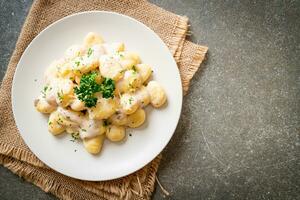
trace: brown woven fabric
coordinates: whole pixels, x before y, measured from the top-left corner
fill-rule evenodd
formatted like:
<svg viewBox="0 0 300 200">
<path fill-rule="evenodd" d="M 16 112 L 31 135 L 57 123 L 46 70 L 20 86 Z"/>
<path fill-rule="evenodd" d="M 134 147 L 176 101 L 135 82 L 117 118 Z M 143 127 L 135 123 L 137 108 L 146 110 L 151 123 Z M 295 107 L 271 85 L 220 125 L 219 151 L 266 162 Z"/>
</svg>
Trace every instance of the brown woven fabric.
<svg viewBox="0 0 300 200">
<path fill-rule="evenodd" d="M 178 64 L 182 80 L 184 93 L 186 94 L 191 79 L 203 60 L 207 51 L 207 47 L 197 45 L 185 40 L 186 35 L 188 28 L 188 18 L 173 14 L 143 0 L 138 1 L 132 0 L 121 1 L 113 0 L 79 0 L 75 1 L 69 0 L 39 0 L 34 2 L 25 22 L 9 64 L 0 89 L 0 108 L 1 112 L 0 119 L 0 163 L 15 173 L 38 186 L 45 191 L 53 194 L 62 199 L 149 199 L 154 188 L 155 180 L 155 176 L 160 162 L 161 154 L 146 166 L 140 170 L 132 174 L 122 178 L 110 181 L 96 182 L 83 181 L 71 178 L 58 173 L 49 168 L 38 159 L 29 149 L 23 141 L 18 132 L 13 118 L 11 106 L 11 84 L 16 66 L 21 56 L 25 49 L 34 37 L 42 30 L 50 24 L 63 17 L 77 12 L 93 10 L 106 10 L 121 13 L 132 17 L 142 22 L 151 28 L 159 35 L 169 48 Z"/>
</svg>

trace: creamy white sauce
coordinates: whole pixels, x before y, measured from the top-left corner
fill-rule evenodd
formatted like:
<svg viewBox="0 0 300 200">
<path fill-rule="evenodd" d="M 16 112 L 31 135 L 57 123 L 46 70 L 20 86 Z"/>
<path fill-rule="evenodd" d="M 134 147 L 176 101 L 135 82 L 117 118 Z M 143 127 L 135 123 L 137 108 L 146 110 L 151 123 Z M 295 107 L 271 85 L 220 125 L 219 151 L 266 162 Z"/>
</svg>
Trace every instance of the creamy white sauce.
<svg viewBox="0 0 300 200">
<path fill-rule="evenodd" d="M 88 119 L 90 120 L 85 120 L 83 124 L 81 126 L 80 133 L 80 137 L 83 138 L 91 138 L 96 136 L 100 134 L 102 129 L 103 129 L 103 122 L 102 120 L 98 120 Z"/>
<path fill-rule="evenodd" d="M 60 66 L 64 64 L 65 62 L 65 60 L 63 59 L 58 59 L 60 60 L 56 60 L 52 62 L 45 72 L 44 76 L 46 84 L 50 84 L 53 80 L 57 78 L 57 72 Z"/>
<path fill-rule="evenodd" d="M 150 95 L 148 91 L 146 90 L 148 89 L 143 88 L 139 89 L 135 94 L 134 92 L 134 95 L 138 102 L 141 107 L 145 107 L 146 105 L 145 99 L 146 100 L 147 98 L 150 102 Z"/>
<path fill-rule="evenodd" d="M 68 110 L 61 107 L 60 108 L 59 106 L 57 110 L 60 115 L 65 118 L 80 125 L 81 124 L 83 123 L 84 119 L 81 115 L 79 115 L 76 113 Z"/>
<path fill-rule="evenodd" d="M 92 64 L 99 59 L 102 67 L 101 71 L 103 75 L 107 75 L 107 77 L 116 77 L 123 70 L 120 64 L 121 57 L 123 53 L 116 52 L 120 44 L 121 43 L 112 43 L 110 44 L 97 44 L 90 47 L 91 51 L 88 56 L 89 48 L 85 49 L 81 46 L 75 44 L 66 50 L 64 59 L 57 60 L 52 63 L 47 70 L 45 74 L 45 77 L 48 89 L 46 90 L 44 95 L 39 98 L 41 100 L 44 98 L 50 105 L 57 106 L 59 105 L 61 100 L 58 95 L 59 94 L 65 91 L 69 91 L 73 86 L 70 80 L 60 79 L 56 75 L 59 68 L 63 67 L 63 65 L 67 59 L 72 59 L 71 66 L 74 69 L 78 68 L 78 64 L 87 66 Z M 128 79 L 132 75 L 130 71 L 126 71 L 123 79 Z M 78 55 L 85 51 L 85 55 L 81 56 Z"/>
<path fill-rule="evenodd" d="M 34 102 L 36 108 L 40 113 L 50 114 L 48 125 L 49 131 L 55 135 L 61 134 L 64 131 L 72 135 L 74 139 L 78 137 L 82 139 L 84 145 L 88 152 L 93 154 L 97 153 L 101 150 L 102 142 L 105 137 L 114 142 L 119 141 L 124 138 L 125 128 L 130 127 L 134 128 L 139 126 L 145 121 L 145 113 L 142 108 L 146 106 L 150 103 L 155 107 L 159 107 L 165 102 L 166 98 L 164 91 L 158 84 L 149 82 L 145 88 L 142 84 L 147 81 L 151 74 L 151 68 L 149 65 L 142 63 L 138 54 L 124 51 L 125 47 L 124 43 L 104 43 L 101 37 L 95 33 L 90 32 L 85 38 L 83 45 L 74 45 L 68 48 L 65 52 L 63 58 L 55 61 L 48 67 L 45 73 L 45 86 L 40 96 Z M 91 72 L 96 73 L 95 80 L 100 86 L 100 91 L 96 92 L 87 85 L 84 85 L 84 81 L 83 77 Z M 115 82 L 114 98 L 106 98 L 105 92 L 112 87 L 109 82 L 106 89 L 106 82 L 102 82 L 106 78 L 110 78 Z M 87 102 L 95 103 L 93 107 L 86 107 Z M 102 137 L 100 141 L 96 138 L 99 134 Z M 90 84 L 91 80 L 87 80 L 85 84 Z M 80 90 L 74 90 L 75 87 L 80 87 Z M 84 140 L 87 138 L 91 138 L 91 140 Z M 91 95 L 96 99 L 91 99 Z"/>
<path fill-rule="evenodd" d="M 55 78 L 51 80 L 50 84 L 49 84 L 45 87 L 47 88 L 45 92 L 44 90 L 44 97 L 48 103 L 55 106 L 60 104 L 61 102 L 61 97 L 60 99 L 59 95 L 64 95 L 62 94 L 67 93 L 72 90 L 73 90 L 73 85 L 72 81 L 65 79 L 59 79 Z"/>
<path fill-rule="evenodd" d="M 110 78 L 114 80 L 119 79 L 122 75 L 123 68 L 117 60 L 113 58 L 109 58 L 101 59 L 102 57 L 100 59 L 100 63 L 101 63 L 100 67 L 99 71 L 100 69 L 101 74 L 105 77 Z M 101 62 L 101 60 L 105 60 L 103 61 Z"/>
<path fill-rule="evenodd" d="M 101 130 L 103 129 L 103 122 L 102 120 L 98 120 L 88 119 L 88 118 L 78 114 L 78 113 L 60 107 L 59 106 L 57 110 L 59 114 L 59 115 L 68 120 L 75 123 L 76 124 L 71 127 L 75 132 L 79 132 L 80 136 L 82 139 L 87 138 L 91 138 L 101 134 Z"/>
<path fill-rule="evenodd" d="M 118 47 L 119 47 L 121 43 L 112 43 L 108 44 L 102 44 L 102 45 L 105 49 L 107 54 L 114 54 L 118 51 Z"/>
<path fill-rule="evenodd" d="M 90 48 L 91 49 L 90 52 L 92 53 L 88 54 L 89 50 L 89 49 L 86 50 L 86 52 L 87 50 L 86 55 L 83 56 L 81 62 L 82 65 L 88 66 L 92 64 L 96 61 L 102 56 L 106 54 L 105 48 L 101 45 L 94 45 Z"/>
<path fill-rule="evenodd" d="M 109 77 L 114 77 L 123 71 L 122 65 L 120 64 L 123 54 L 118 52 L 118 48 L 120 47 L 120 43 L 113 43 L 109 44 L 99 44 L 91 46 L 90 49 L 75 44 L 66 50 L 64 58 L 56 61 L 47 69 L 45 75 L 47 90 L 35 101 L 40 101 L 45 104 L 49 104 L 56 107 L 59 115 L 71 122 L 70 127 L 65 127 L 75 132 L 79 132 L 81 138 L 91 138 L 103 133 L 104 126 L 103 125 L 103 120 L 93 120 L 77 112 L 61 107 L 61 101 L 59 94 L 73 90 L 74 85 L 71 80 L 59 78 L 57 76 L 57 72 L 64 67 L 65 62 L 71 63 L 71 69 L 78 69 L 79 66 L 88 66 L 93 64 L 98 61 L 99 61 L 102 68 L 101 75 Z M 129 97 L 124 98 L 122 103 L 124 107 L 130 107 L 134 104 L 140 103 L 143 98 L 138 92 L 137 95 L 133 95 Z M 120 110 L 116 117 L 120 120 L 125 118 L 128 116 Z M 132 75 L 132 71 L 126 71 L 124 75 L 123 79 L 129 79 Z M 75 98 L 71 104 L 75 103 L 80 100 Z"/>
<path fill-rule="evenodd" d="M 65 59 L 72 59 L 77 56 L 81 54 L 83 50 L 83 48 L 79 45 L 73 45 L 67 49 L 65 53 Z"/>
</svg>

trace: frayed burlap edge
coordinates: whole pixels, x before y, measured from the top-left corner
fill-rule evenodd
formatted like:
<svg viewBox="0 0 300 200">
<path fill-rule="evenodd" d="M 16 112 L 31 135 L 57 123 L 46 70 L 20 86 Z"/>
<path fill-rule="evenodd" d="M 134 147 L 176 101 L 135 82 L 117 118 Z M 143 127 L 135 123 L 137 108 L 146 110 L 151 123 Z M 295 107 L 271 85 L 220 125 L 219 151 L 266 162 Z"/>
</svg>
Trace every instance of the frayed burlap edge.
<svg viewBox="0 0 300 200">
<path fill-rule="evenodd" d="M 174 35 L 172 41 L 168 46 L 173 56 L 177 63 L 178 63 L 181 56 L 183 46 L 186 36 L 188 29 L 188 18 L 184 16 L 179 18 L 178 19 L 178 20 L 174 30 Z"/>
<path fill-rule="evenodd" d="M 186 51 L 184 50 L 182 52 L 181 57 L 178 63 L 178 65 L 181 77 L 182 84 L 184 95 L 186 95 L 188 91 L 190 84 L 190 82 L 197 71 L 200 67 L 201 63 L 204 61 L 206 54 L 208 50 L 208 47 L 204 46 L 197 45 L 189 41 L 185 41 L 183 45 L 183 49 L 187 49 Z M 193 55 L 192 59 L 189 55 Z"/>
<path fill-rule="evenodd" d="M 37 157 L 28 152 L 21 149 L 16 148 L 10 145 L 8 145 L 4 143 L 0 143 L 0 155 L 2 154 L 6 156 L 12 157 L 21 161 L 30 163 L 32 165 L 38 167 L 46 167 Z"/>
</svg>

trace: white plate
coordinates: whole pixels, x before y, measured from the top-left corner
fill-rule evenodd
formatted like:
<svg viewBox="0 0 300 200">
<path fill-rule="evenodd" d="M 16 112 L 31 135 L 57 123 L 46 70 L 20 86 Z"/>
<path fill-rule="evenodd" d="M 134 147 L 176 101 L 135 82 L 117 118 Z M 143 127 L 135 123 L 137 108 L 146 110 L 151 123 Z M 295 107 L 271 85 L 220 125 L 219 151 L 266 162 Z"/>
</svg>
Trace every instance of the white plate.
<svg viewBox="0 0 300 200">
<path fill-rule="evenodd" d="M 18 64 L 15 74 L 12 87 L 12 104 L 15 121 L 23 139 L 34 154 L 49 167 L 61 173 L 74 178 L 94 181 L 115 179 L 129 174 L 143 167 L 157 156 L 167 144 L 173 135 L 179 119 L 182 105 L 182 87 L 179 72 L 176 64 L 166 45 L 162 41 L 153 31 L 141 23 L 130 17 L 110 12 L 94 11 L 75 14 L 59 20 L 45 29 L 32 41 L 23 54 Z M 140 128 L 126 131 L 131 134 L 123 143 L 113 143 L 105 141 L 102 151 L 99 155 L 95 156 L 88 154 L 80 142 L 70 142 L 70 135 L 56 137 L 47 131 L 47 116 L 37 112 L 33 105 L 33 101 L 39 94 L 43 86 L 43 75 L 46 68 L 54 59 L 61 58 L 65 50 L 72 44 L 81 44 L 85 35 L 92 31 L 101 34 L 106 42 L 124 42 L 127 50 L 135 51 L 139 53 L 143 62 L 153 66 L 154 77 L 166 90 L 168 101 L 167 105 L 160 109 L 147 109 L 147 122 Z"/>
</svg>

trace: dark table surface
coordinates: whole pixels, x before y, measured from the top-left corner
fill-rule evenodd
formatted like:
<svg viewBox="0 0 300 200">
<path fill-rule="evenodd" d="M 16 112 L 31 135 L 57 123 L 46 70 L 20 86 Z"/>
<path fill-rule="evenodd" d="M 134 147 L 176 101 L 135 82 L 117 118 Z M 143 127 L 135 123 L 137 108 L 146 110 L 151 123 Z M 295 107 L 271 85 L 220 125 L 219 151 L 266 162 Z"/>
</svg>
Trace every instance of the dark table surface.
<svg viewBox="0 0 300 200">
<path fill-rule="evenodd" d="M 299 163 L 300 143 L 299 137 L 300 123 L 300 1 L 260 1 L 178 0 L 152 0 L 152 2 L 170 11 L 189 17 L 193 35 L 190 39 L 197 43 L 209 46 L 208 60 L 202 65 L 202 70 L 197 72 L 191 84 L 189 95 L 184 99 L 182 116 L 174 136 L 163 153 L 164 157 L 160 166 L 158 176 L 161 182 L 171 194 L 170 199 L 300 199 L 300 167 Z M 1 69 L 0 81 L 4 74 L 22 25 L 32 2 L 31 0 L 13 1 L 0 0 L 0 65 Z M 42 191 L 37 187 L 22 180 L 5 168 L 0 166 L 0 199 L 20 199 L 24 200 L 39 199 L 55 199 L 55 197 Z M 154 194 L 154 199 L 164 199 L 158 186 Z"/>
</svg>

